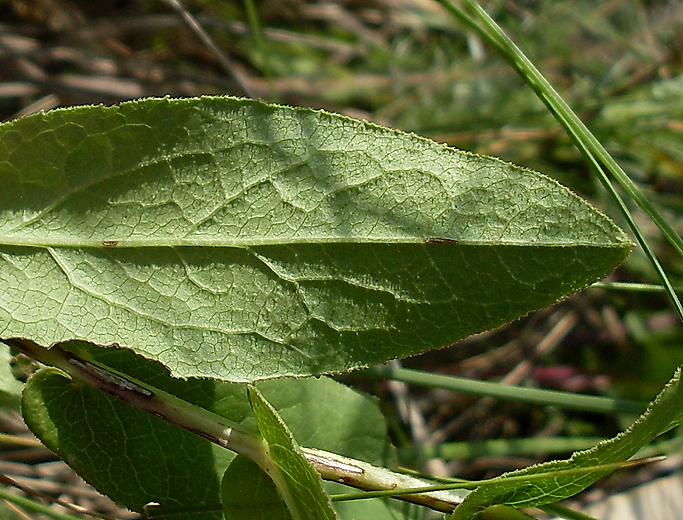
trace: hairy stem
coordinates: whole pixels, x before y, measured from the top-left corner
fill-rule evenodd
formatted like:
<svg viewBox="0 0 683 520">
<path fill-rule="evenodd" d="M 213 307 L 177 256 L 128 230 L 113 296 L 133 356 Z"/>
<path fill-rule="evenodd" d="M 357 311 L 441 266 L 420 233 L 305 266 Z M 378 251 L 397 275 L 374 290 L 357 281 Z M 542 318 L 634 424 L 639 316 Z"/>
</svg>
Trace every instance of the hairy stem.
<svg viewBox="0 0 683 520">
<path fill-rule="evenodd" d="M 83 358 L 58 346 L 47 349 L 23 337 L 1 340 L 13 348 L 44 364 L 56 367 L 68 374 L 72 379 L 86 384 L 124 401 L 135 407 L 203 437 L 214 443 L 248 457 L 262 467 L 267 463 L 262 439 L 239 424 L 113 369 Z M 404 488 L 421 488 L 433 486 L 435 482 L 399 473 L 361 461 L 344 457 L 336 454 L 311 448 L 302 448 L 306 459 L 320 474 L 323 479 L 338 482 L 367 491 L 394 490 Z M 462 502 L 468 490 L 445 490 L 400 496 L 400 499 L 426 506 L 435 510 L 449 513 Z"/>
</svg>

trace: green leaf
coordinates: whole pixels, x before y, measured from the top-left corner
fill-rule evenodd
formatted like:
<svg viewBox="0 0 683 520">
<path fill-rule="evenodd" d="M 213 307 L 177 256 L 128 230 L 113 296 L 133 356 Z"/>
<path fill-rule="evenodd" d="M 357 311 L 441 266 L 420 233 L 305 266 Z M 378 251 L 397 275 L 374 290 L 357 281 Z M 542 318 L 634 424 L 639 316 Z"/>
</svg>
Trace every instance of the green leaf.
<svg viewBox="0 0 683 520">
<path fill-rule="evenodd" d="M 300 445 L 328 451 L 344 456 L 362 460 L 383 467 L 397 467 L 397 462 L 395 453 L 387 434 L 385 419 L 380 410 L 376 399 L 327 378 L 307 378 L 285 383 L 281 380 L 269 380 L 258 383 L 257 387 L 275 409 L 291 431 Z"/>
<path fill-rule="evenodd" d="M 274 483 L 257 464 L 245 457 L 238 455 L 225 472 L 221 482 L 221 496 L 225 520 L 242 520 L 246 519 L 255 520 L 291 520 L 292 518 Z"/>
<path fill-rule="evenodd" d="M 233 453 L 92 388 L 73 382 L 57 369 L 47 369 L 30 379 L 23 394 L 23 411 L 26 422 L 38 437 L 100 491 L 129 508 L 141 512 L 144 505 L 150 502 L 159 502 L 163 512 L 193 510 L 172 518 L 179 520 L 211 520 L 223 517 L 218 513 L 197 513 L 197 509 L 212 507 L 219 511 L 221 507 L 220 479 L 233 459 Z M 259 389 L 275 405 L 301 445 L 327 450 L 382 466 L 396 467 L 395 456 L 387 435 L 385 422 L 375 400 L 328 378 L 270 380 L 259 383 Z M 100 349 L 87 344 L 74 343 L 63 347 L 218 414 L 256 430 L 256 424 L 244 385 L 204 379 L 179 380 L 171 378 L 163 365 L 140 358 L 127 349 Z M 340 505 L 340 516 L 347 520 L 367 517 L 363 512 L 370 511 L 376 520 L 410 518 L 394 511 L 394 505 L 379 499 Z M 246 502 L 252 502 L 248 493 L 240 493 Z"/>
<path fill-rule="evenodd" d="M 214 513 L 202 513 L 194 512 L 174 517 L 179 520 L 222 520 L 219 505 L 220 477 L 234 454 L 188 432 L 139 410 L 88 386 L 76 384 L 57 369 L 45 368 L 36 373 L 26 384 L 22 400 L 24 418 L 28 426 L 44 444 L 66 462 L 88 482 L 118 503 L 140 513 L 148 502 L 158 502 L 167 510 L 183 509 L 189 506 L 197 507 L 214 506 L 218 511 Z M 198 397 L 210 387 L 197 382 L 188 383 L 187 393 Z"/>
<path fill-rule="evenodd" d="M 266 380 L 258 383 L 258 389 L 264 394 L 294 435 L 299 445 L 313 447 L 390 468 L 397 468 L 397 462 L 393 448 L 387 435 L 385 420 L 375 399 L 326 378 L 306 378 L 285 385 L 282 380 Z M 415 517 L 415 512 L 424 509 L 413 504 L 381 499 L 333 503 L 340 518 L 351 520 L 370 518 L 374 520 L 396 520 Z M 347 492 L 350 488 L 333 482 L 323 482 L 328 494 Z"/>
<path fill-rule="evenodd" d="M 535 520 L 535 518 L 523 512 L 505 505 L 498 504 L 496 505 L 490 506 L 483 510 L 481 514 L 482 520 Z"/>
<path fill-rule="evenodd" d="M 291 433 L 274 408 L 263 397 L 256 387 L 249 385 L 248 390 L 249 398 L 261 433 L 264 439 L 268 459 L 272 464 L 263 468 L 273 480 L 289 511 L 293 520 L 331 520 L 338 518 L 333 509 L 329 497 L 324 490 L 320 476 L 308 462 Z"/>
<path fill-rule="evenodd" d="M 306 375 L 345 370 L 441 347 L 476 332 L 495 327 L 578 290 L 609 272 L 627 253 L 632 244 L 610 220 L 550 178 L 494 159 L 469 154 L 411 135 L 331 114 L 224 97 L 193 99 L 147 99 L 110 107 L 77 107 L 33 115 L 0 126 L 0 294 L 0 338 L 25 337 L 43 345 L 79 338 L 100 345 L 119 344 L 166 365 L 175 376 L 247 381 L 286 375 Z"/>
<path fill-rule="evenodd" d="M 490 505 L 502 504 L 518 508 L 537 506 L 558 502 L 575 495 L 614 470 L 596 471 L 591 473 L 568 475 L 551 474 L 559 470 L 569 470 L 625 461 L 631 457 L 658 436 L 683 423 L 683 383 L 681 379 L 681 368 L 679 368 L 667 385 L 638 420 L 624 432 L 613 438 L 600 443 L 592 449 L 576 452 L 567 461 L 554 461 L 533 466 L 504 474 L 493 484 L 479 487 L 465 499 L 448 518 L 454 520 L 473 520 Z M 518 481 L 520 476 L 547 474 L 547 478 L 529 480 L 528 482 Z M 511 477 L 515 477 L 516 481 L 505 481 Z"/>
</svg>

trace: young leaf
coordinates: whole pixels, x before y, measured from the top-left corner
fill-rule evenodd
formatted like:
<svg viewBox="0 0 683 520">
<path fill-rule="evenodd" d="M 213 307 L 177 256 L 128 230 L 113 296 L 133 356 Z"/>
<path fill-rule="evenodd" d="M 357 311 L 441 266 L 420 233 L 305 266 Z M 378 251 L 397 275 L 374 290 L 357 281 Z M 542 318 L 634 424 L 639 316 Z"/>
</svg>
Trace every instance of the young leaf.
<svg viewBox="0 0 683 520">
<path fill-rule="evenodd" d="M 577 475 L 552 475 L 553 471 L 586 467 L 603 464 L 625 461 L 658 436 L 683 423 L 683 383 L 681 379 L 681 368 L 679 368 L 665 388 L 650 405 L 645 413 L 628 429 L 614 438 L 600 443 L 592 449 L 576 452 L 567 461 L 554 461 L 532 466 L 502 475 L 497 483 L 480 487 L 470 494 L 449 518 L 453 520 L 472 520 L 490 505 L 502 504 L 518 508 L 537 506 L 561 501 L 578 493 L 614 470 L 600 471 Z M 506 478 L 527 475 L 548 473 L 548 477 L 527 482 L 506 482 Z"/>
<path fill-rule="evenodd" d="M 146 99 L 109 107 L 78 107 L 38 114 L 0 125 L 0 294 L 0 338 L 25 337 L 43 345 L 78 338 L 102 345 L 119 344 L 166 365 L 177 377 L 201 376 L 237 381 L 341 371 L 441 347 L 471 334 L 494 327 L 576 291 L 609 272 L 626 255 L 632 244 L 610 220 L 550 178 L 491 158 L 461 152 L 418 137 L 336 115 L 224 97 L 192 99 Z"/>
<path fill-rule="evenodd" d="M 259 429 L 264 439 L 267 457 L 271 464 L 263 468 L 273 480 L 288 509 L 293 520 L 333 520 L 338 518 L 333 509 L 330 500 L 323 487 L 320 476 L 307 461 L 291 433 L 276 411 L 263 397 L 256 387 L 249 385 L 248 390 L 249 397 Z"/>
<path fill-rule="evenodd" d="M 395 468 L 397 464 L 393 449 L 387 435 L 385 420 L 379 409 L 376 400 L 327 378 L 307 378 L 293 381 L 269 380 L 258 383 L 258 389 L 264 394 L 294 435 L 299 445 L 314 447 L 386 467 Z M 423 510 L 419 506 L 382 499 L 368 499 L 366 500 L 335 503 L 334 507 L 341 519 L 350 520 L 368 518 L 375 520 L 397 520 L 414 518 L 415 510 Z M 333 482 L 323 482 L 328 493 L 339 493 L 350 489 Z M 244 502 L 254 502 L 248 493 L 243 493 L 241 497 Z"/>
</svg>

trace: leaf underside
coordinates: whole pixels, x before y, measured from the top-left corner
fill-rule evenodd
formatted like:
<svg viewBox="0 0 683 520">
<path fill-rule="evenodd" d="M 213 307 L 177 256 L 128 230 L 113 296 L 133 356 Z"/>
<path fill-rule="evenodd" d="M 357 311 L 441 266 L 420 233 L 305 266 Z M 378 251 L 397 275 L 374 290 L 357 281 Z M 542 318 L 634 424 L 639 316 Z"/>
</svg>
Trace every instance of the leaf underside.
<svg viewBox="0 0 683 520">
<path fill-rule="evenodd" d="M 628 252 L 632 244 L 610 220 L 550 178 L 500 161 L 451 149 L 418 137 L 323 112 L 274 106 L 247 100 L 208 97 L 196 99 L 147 99 L 110 107 L 80 107 L 39 114 L 0 126 L 0 295 L 0 338 L 27 337 L 44 346 L 76 338 L 102 345 L 118 344 L 166 365 L 175 377 L 208 377 L 236 381 L 343 371 L 448 345 L 471 334 L 497 326 L 575 292 L 609 272 Z"/>
</svg>

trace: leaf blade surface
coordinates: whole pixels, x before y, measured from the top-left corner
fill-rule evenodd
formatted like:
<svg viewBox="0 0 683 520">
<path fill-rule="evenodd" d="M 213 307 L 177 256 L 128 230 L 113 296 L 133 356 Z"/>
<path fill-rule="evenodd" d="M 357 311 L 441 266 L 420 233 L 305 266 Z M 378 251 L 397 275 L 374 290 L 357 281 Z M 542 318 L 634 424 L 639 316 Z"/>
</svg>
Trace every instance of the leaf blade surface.
<svg viewBox="0 0 683 520">
<path fill-rule="evenodd" d="M 269 377 L 342 371 L 443 346 L 482 330 L 492 328 L 580 289 L 610 271 L 629 251 L 630 243 L 612 222 L 553 180 L 494 159 L 450 149 L 421 138 L 335 115 L 229 98 L 203 98 L 186 100 L 150 99 L 109 107 L 62 109 L 0 126 L 0 179 L 6 188 L 0 196 L 0 287 L 8 297 L 0 310 L 0 337 L 28 337 L 43 345 L 78 338 L 102 345 L 119 344 L 165 364 L 178 377 L 211 377 L 233 381 L 252 381 Z"/>
</svg>

